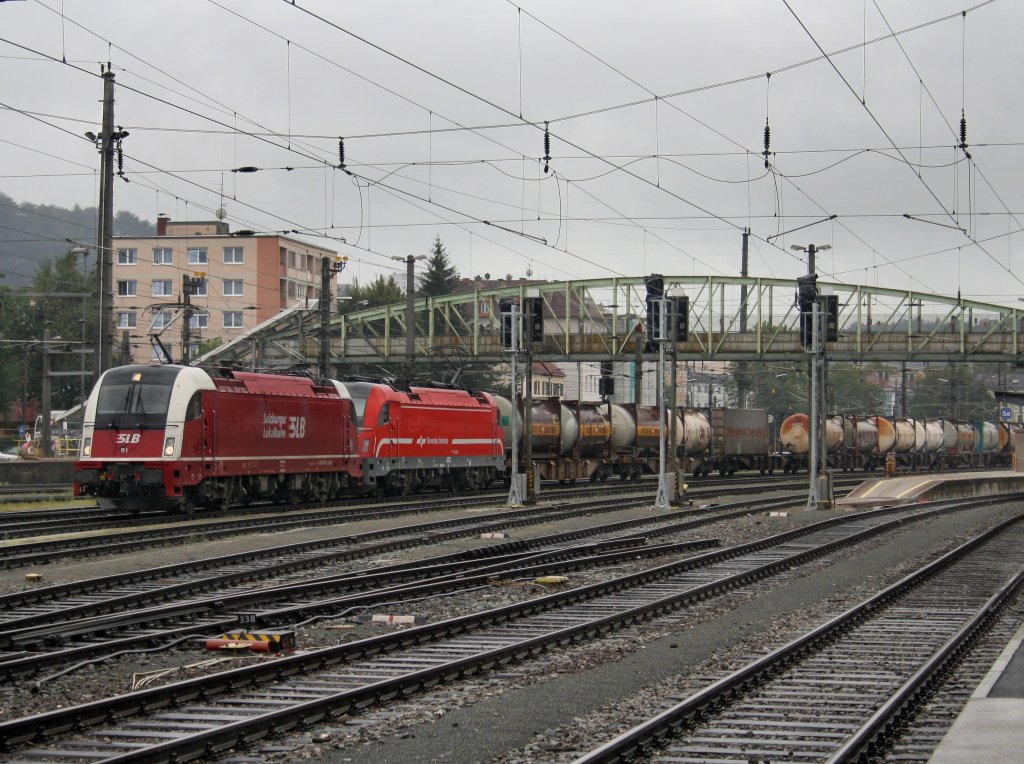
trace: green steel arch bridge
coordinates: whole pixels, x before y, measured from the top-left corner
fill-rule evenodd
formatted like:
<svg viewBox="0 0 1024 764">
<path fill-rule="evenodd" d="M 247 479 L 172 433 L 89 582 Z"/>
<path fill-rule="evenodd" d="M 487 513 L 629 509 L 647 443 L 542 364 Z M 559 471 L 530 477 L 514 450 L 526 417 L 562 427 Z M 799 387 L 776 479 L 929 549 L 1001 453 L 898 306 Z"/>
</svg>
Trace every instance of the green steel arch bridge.
<svg viewBox="0 0 1024 764">
<path fill-rule="evenodd" d="M 644 342 L 645 276 L 556 282 L 515 282 L 413 301 L 413 341 L 410 355 L 406 302 L 332 315 L 328 333 L 328 365 L 333 373 L 397 374 L 409 363 L 413 373 L 423 373 L 442 357 L 477 363 L 505 363 L 509 355 L 500 348 L 499 299 L 539 296 L 544 300 L 544 341 L 532 347 L 533 360 L 557 362 L 627 361 L 635 359 Z M 930 293 L 818 281 L 818 291 L 839 296 L 839 340 L 826 344 L 829 360 L 862 362 L 883 361 L 1022 363 L 1023 359 L 1024 302 L 1021 309 Z M 795 280 L 710 276 L 664 276 L 665 294 L 689 296 L 689 339 L 673 346 L 680 361 L 722 360 L 741 361 L 798 360 L 805 357 L 800 342 Z M 320 352 L 318 308 L 291 308 L 197 360 L 202 363 L 267 369 L 317 364 Z"/>
</svg>

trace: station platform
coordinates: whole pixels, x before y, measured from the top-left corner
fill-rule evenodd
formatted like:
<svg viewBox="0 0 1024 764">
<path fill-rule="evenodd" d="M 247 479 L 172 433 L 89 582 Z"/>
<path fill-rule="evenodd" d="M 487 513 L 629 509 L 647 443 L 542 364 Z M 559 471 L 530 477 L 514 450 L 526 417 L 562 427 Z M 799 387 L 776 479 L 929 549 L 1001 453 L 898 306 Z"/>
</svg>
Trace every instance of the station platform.
<svg viewBox="0 0 1024 764">
<path fill-rule="evenodd" d="M 858 508 L 904 504 L 944 499 L 977 497 L 1024 492 L 1024 474 L 1006 470 L 996 470 L 983 472 L 942 473 L 881 478 L 867 480 L 844 497 L 836 501 L 837 507 Z"/>
<path fill-rule="evenodd" d="M 1024 625 L 1021 625 L 985 678 L 978 687 L 929 760 L 929 764 L 944 764 L 984 763 L 1024 761 L 1024 634 Z"/>
</svg>

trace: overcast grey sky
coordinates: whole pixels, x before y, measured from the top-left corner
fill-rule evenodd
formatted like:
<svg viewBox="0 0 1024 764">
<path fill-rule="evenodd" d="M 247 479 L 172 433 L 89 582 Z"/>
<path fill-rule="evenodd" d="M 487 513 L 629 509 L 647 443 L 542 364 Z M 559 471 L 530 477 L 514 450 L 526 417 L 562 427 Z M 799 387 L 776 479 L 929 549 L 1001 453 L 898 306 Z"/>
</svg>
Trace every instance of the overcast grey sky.
<svg viewBox="0 0 1024 764">
<path fill-rule="evenodd" d="M 350 256 L 350 271 L 364 283 L 399 266 L 390 257 L 425 252 L 440 235 L 461 274 L 565 279 L 648 273 L 738 275 L 742 229 L 752 229 L 751 275 L 792 278 L 807 268 L 791 244 L 829 244 L 817 267 L 825 278 L 1011 303 L 1024 293 L 1022 92 L 1024 3 L 1013 0 L 968 5 L 942 0 L 657 0 L 580 2 L 484 0 L 387 1 L 286 0 L 26 0 L 0 4 L 0 190 L 21 202 L 96 205 L 98 154 L 82 133 L 99 129 L 101 92 L 99 62 L 112 62 L 116 76 L 116 122 L 131 133 L 124 143 L 126 183 L 116 182 L 116 207 L 146 218 L 209 219 L 222 206 L 233 229 L 306 231 L 305 238 Z M 963 108 L 971 161 L 956 146 Z M 766 118 L 771 128 L 770 169 L 762 156 Z M 338 169 L 338 136 L 345 136 L 347 173 Z M 544 171 L 544 122 L 550 129 L 549 173 Z M 251 175 L 231 172 L 241 165 L 262 168 Z"/>
</svg>

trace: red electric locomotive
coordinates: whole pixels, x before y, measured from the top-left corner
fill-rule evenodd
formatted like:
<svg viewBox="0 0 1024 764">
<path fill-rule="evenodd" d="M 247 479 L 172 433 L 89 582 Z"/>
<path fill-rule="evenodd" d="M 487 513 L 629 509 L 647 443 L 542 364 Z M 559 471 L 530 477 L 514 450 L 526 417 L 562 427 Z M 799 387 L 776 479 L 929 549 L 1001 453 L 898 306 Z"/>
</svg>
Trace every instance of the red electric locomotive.
<svg viewBox="0 0 1024 764">
<path fill-rule="evenodd" d="M 344 386 L 355 407 L 359 427 L 359 446 L 364 488 L 380 494 L 405 494 L 424 488 L 461 490 L 484 488 L 504 473 L 503 435 L 498 420 L 498 412 L 494 399 L 488 394 L 455 389 L 413 386 L 406 390 L 400 390 L 386 384 L 345 381 Z"/>
<path fill-rule="evenodd" d="M 318 384 L 308 377 L 228 371 L 209 373 L 197 367 L 127 365 L 106 371 L 90 394 L 85 411 L 80 459 L 75 466 L 75 494 L 96 497 L 101 506 L 132 510 L 180 508 L 189 511 L 198 506 L 221 507 L 263 499 L 294 502 L 301 499 L 331 499 L 347 494 L 359 482 L 360 469 L 356 446 L 357 432 L 352 404 L 342 386 L 334 381 Z"/>
</svg>

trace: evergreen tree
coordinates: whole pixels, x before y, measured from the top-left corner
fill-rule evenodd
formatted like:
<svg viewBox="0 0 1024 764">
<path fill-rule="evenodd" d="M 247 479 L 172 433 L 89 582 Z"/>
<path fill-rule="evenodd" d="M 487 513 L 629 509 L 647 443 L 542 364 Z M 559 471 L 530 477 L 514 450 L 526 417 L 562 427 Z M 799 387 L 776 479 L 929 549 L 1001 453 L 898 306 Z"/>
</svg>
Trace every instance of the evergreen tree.
<svg viewBox="0 0 1024 764">
<path fill-rule="evenodd" d="M 426 262 L 426 271 L 418 277 L 418 295 L 427 297 L 450 295 L 461 280 L 457 269 L 452 263 L 445 247 L 439 236 L 436 236 L 433 246 Z"/>
<path fill-rule="evenodd" d="M 339 312 L 344 313 L 353 312 L 371 307 L 400 303 L 404 301 L 404 293 L 392 274 L 386 278 L 380 274 L 367 286 L 363 287 L 355 277 L 350 285 L 346 288 L 345 299 L 339 300 Z"/>
</svg>

